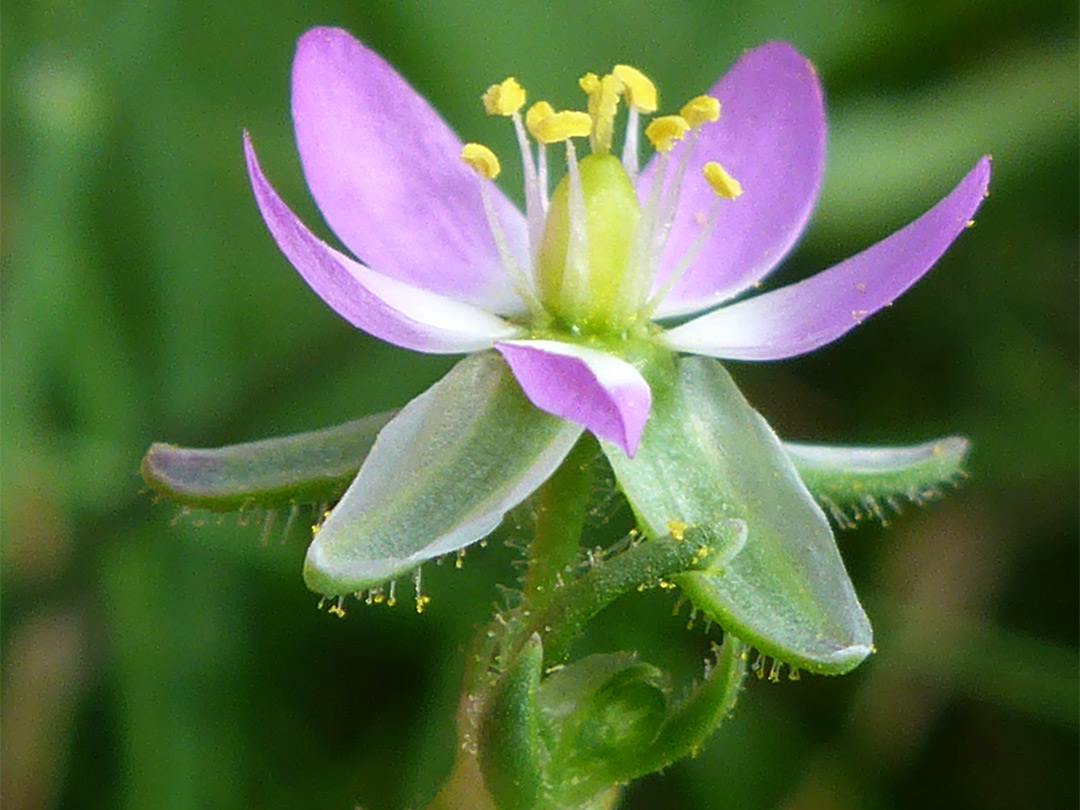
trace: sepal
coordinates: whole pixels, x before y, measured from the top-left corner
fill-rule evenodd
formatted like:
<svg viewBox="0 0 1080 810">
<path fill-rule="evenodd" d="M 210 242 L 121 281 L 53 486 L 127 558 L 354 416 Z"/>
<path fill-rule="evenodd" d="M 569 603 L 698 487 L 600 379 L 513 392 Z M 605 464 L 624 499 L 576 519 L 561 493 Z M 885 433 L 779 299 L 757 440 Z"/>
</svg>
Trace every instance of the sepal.
<svg viewBox="0 0 1080 810">
<path fill-rule="evenodd" d="M 412 401 L 383 429 L 352 484 L 316 532 L 305 561 L 304 576 L 309 588 L 330 597 L 375 587 L 413 570 L 425 561 L 453 552 L 481 539 L 496 528 L 508 510 L 522 502 L 557 469 L 584 429 L 536 409 L 524 396 L 504 360 L 494 351 L 465 357 L 441 381 Z"/>
<path fill-rule="evenodd" d="M 219 512 L 228 512 L 254 508 L 275 509 L 297 504 L 333 502 L 340 497 L 373 445 L 379 432 L 396 413 L 386 412 L 332 427 L 288 436 L 209 449 L 185 448 L 163 443 L 153 443 L 142 460 L 140 472 L 146 483 L 159 495 L 185 506 Z"/>
<path fill-rule="evenodd" d="M 887 509 L 899 511 L 901 500 L 919 504 L 940 496 L 943 487 L 951 486 L 964 475 L 962 468 L 971 444 L 962 437 L 952 436 L 908 447 L 877 447 L 831 446 L 785 442 L 784 448 L 806 486 L 840 526 L 852 528 L 857 520 L 870 516 L 885 522 Z"/>
<path fill-rule="evenodd" d="M 742 550 L 722 566 L 678 576 L 675 580 L 700 610 L 730 632 L 784 663 L 814 672 L 838 674 L 852 669 L 872 651 L 872 631 L 841 560 L 825 515 L 813 500 L 772 430 L 744 399 L 721 364 L 705 357 L 680 359 L 672 380 L 649 380 L 654 392 L 654 408 L 633 463 L 608 442 L 602 444 L 621 486 L 645 531 L 656 536 L 674 521 L 693 526 L 707 526 L 724 519 L 740 519 L 747 525 L 748 537 Z"/>
</svg>

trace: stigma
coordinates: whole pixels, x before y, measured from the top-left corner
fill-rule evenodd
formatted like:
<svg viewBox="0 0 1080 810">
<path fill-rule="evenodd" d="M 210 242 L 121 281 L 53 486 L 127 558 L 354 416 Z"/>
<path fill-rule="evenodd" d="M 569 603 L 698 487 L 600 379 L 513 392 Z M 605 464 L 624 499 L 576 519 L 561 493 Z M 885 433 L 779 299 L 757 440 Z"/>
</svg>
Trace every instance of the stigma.
<svg viewBox="0 0 1080 810">
<path fill-rule="evenodd" d="M 513 76 L 489 87 L 481 97 L 485 112 L 512 120 L 522 159 L 529 244 L 527 267 L 521 267 L 506 243 L 502 224 L 498 221 L 489 186 L 500 172 L 499 160 L 492 150 L 478 143 L 465 144 L 460 158 L 476 172 L 492 237 L 512 283 L 529 308 L 532 328 L 538 333 L 556 331 L 574 336 L 624 337 L 646 334 L 653 311 L 692 263 L 711 231 L 722 201 L 728 203 L 743 193 L 742 185 L 714 159 L 694 168 L 715 193 L 713 207 L 700 224 L 699 236 L 655 291 L 659 262 L 677 209 L 678 197 L 694 149 L 684 148 L 675 161 L 670 157 L 678 143 L 695 139 L 702 128 L 720 119 L 720 101 L 707 95 L 691 99 L 675 114 L 654 116 L 642 132 L 657 155 L 648 183 L 638 183 L 641 118 L 659 110 L 657 88 L 640 70 L 620 63 L 604 76 L 588 72 L 578 80 L 585 97 L 585 110 L 557 110 L 545 101 L 535 102 L 524 111 L 528 95 Z M 565 151 L 565 171 L 551 191 L 548 148 L 561 146 Z M 627 110 L 621 157 L 612 154 L 620 105 Z M 575 141 L 587 139 L 588 153 L 579 158 Z"/>
</svg>

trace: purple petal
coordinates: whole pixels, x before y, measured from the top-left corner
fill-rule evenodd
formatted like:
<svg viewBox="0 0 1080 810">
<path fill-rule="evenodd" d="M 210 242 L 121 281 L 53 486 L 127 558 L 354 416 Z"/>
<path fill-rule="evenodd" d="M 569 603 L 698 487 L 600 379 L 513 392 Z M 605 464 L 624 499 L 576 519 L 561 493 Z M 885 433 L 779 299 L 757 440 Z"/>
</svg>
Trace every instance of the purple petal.
<svg viewBox="0 0 1080 810">
<path fill-rule="evenodd" d="M 591 348 L 549 340 L 498 341 L 494 346 L 505 358 L 527 397 L 540 409 L 583 425 L 599 437 L 616 443 L 631 459 L 634 455 L 651 406 L 651 393 L 647 383 L 633 366 L 616 356 Z"/>
<path fill-rule="evenodd" d="M 751 360 L 774 360 L 803 354 L 835 340 L 881 308 L 887 306 L 926 273 L 965 228 L 986 194 L 990 171 L 990 157 L 983 157 L 953 191 L 917 220 L 869 248 L 831 268 L 801 282 L 740 302 L 696 319 L 666 333 L 663 341 L 677 350 L 723 358 Z"/>
<path fill-rule="evenodd" d="M 823 172 L 826 128 L 821 87 L 814 67 L 788 43 L 772 41 L 745 53 L 708 93 L 721 100 L 721 120 L 704 126 L 694 144 L 687 140 L 670 153 L 674 167 L 686 148 L 693 149 L 682 188 L 676 215 L 653 288 L 657 289 L 697 238 L 716 196 L 701 174 L 702 165 L 711 160 L 719 161 L 742 185 L 744 192 L 737 200 L 721 200 L 718 217 L 697 258 L 656 310 L 659 318 L 705 310 L 753 285 L 775 267 L 791 248 L 805 226 L 817 196 Z M 655 158 L 638 183 L 641 194 L 647 193 Z"/>
<path fill-rule="evenodd" d="M 466 353 L 490 347 L 495 340 L 515 336 L 523 330 L 479 308 L 381 275 L 334 250 L 312 234 L 280 198 L 262 173 L 249 137 L 245 132 L 244 147 L 249 175 L 260 212 L 279 247 L 312 289 L 336 312 L 356 327 L 395 345 L 426 353 Z"/>
<path fill-rule="evenodd" d="M 500 260 L 483 209 L 477 176 L 459 160 L 462 143 L 432 107 L 389 64 L 342 29 L 314 28 L 299 40 L 292 71 L 292 113 L 301 161 L 309 188 L 330 227 L 357 257 L 386 276 L 501 313 L 524 312 L 524 306 L 512 287 Z M 527 241 L 524 217 L 496 187 L 491 188 L 494 207 L 511 249 L 524 265 Z"/>
</svg>

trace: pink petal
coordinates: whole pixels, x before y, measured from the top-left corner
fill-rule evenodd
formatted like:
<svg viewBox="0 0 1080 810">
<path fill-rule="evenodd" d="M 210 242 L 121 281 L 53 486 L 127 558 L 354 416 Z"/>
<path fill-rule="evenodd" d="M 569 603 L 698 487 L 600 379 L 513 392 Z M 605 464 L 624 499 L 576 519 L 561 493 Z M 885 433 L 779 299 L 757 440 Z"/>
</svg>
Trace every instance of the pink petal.
<svg viewBox="0 0 1080 810">
<path fill-rule="evenodd" d="M 803 354 L 835 340 L 875 312 L 888 305 L 926 273 L 965 228 L 986 195 L 990 172 L 990 157 L 983 157 L 953 191 L 917 220 L 864 251 L 808 279 L 735 304 L 693 320 L 666 333 L 663 341 L 676 350 L 722 358 L 753 360 L 774 360 Z"/>
<path fill-rule="evenodd" d="M 524 312 L 524 306 L 512 288 L 500 260 L 484 214 L 476 175 L 459 160 L 462 143 L 436 112 L 389 64 L 342 29 L 316 28 L 305 33 L 299 41 L 292 69 L 292 113 L 301 161 L 310 190 L 330 227 L 357 257 L 386 276 L 501 313 Z M 524 262 L 527 242 L 524 217 L 498 189 L 491 188 L 494 206 L 512 251 Z"/>
<path fill-rule="evenodd" d="M 723 200 L 714 228 L 692 265 L 659 306 L 656 317 L 667 317 L 705 310 L 751 286 L 774 268 L 793 246 L 805 226 L 817 196 L 823 172 L 826 128 L 821 87 L 814 66 L 786 42 L 770 42 L 745 53 L 708 93 L 721 100 L 721 120 L 704 126 L 692 148 L 676 216 L 653 288 L 658 288 L 699 234 L 716 195 L 701 176 L 702 165 L 716 159 L 743 185 L 744 193 L 734 201 Z M 646 194 L 655 159 L 639 180 L 639 191 Z M 681 158 L 690 141 L 676 147 L 671 154 L 673 167 Z"/>
<path fill-rule="evenodd" d="M 336 312 L 356 327 L 395 345 L 426 353 L 465 353 L 487 348 L 496 340 L 518 335 L 522 330 L 479 308 L 381 275 L 334 250 L 312 234 L 280 198 L 262 173 L 249 137 L 245 132 L 244 147 L 249 175 L 260 212 L 279 247 L 312 289 Z"/>
<path fill-rule="evenodd" d="M 633 366 L 616 356 L 591 348 L 549 340 L 498 341 L 494 346 L 504 357 L 529 400 L 540 409 L 583 425 L 599 437 L 616 443 L 631 459 L 634 455 L 651 406 L 651 393 L 647 383 Z"/>
</svg>

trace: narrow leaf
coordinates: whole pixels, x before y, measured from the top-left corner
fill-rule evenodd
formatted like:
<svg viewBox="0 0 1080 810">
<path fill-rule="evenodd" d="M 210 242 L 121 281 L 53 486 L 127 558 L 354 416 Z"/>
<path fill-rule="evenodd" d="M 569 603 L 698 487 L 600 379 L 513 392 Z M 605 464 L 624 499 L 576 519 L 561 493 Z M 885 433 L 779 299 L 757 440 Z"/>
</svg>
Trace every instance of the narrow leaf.
<svg viewBox="0 0 1080 810">
<path fill-rule="evenodd" d="M 887 506 L 898 511 L 900 499 L 919 504 L 939 496 L 942 487 L 952 484 L 962 474 L 962 466 L 970 446 L 963 437 L 946 437 L 915 446 L 903 447 L 855 447 L 784 443 L 784 448 L 806 486 L 841 526 L 850 527 L 862 516 L 875 516 L 884 521 Z"/>
<path fill-rule="evenodd" d="M 305 580 L 311 589 L 329 596 L 353 593 L 401 576 L 425 561 L 470 545 L 496 528 L 508 510 L 522 501 L 552 474 L 584 431 L 581 427 L 536 409 L 523 395 L 503 359 L 492 351 L 464 358 L 445 378 L 411 402 L 383 429 L 355 479 L 315 535 L 305 562 Z"/>
<path fill-rule="evenodd" d="M 630 460 L 614 444 L 602 443 L 619 483 L 647 532 L 659 536 L 673 520 L 693 526 L 710 526 L 725 518 L 745 521 L 748 535 L 744 548 L 729 561 L 711 570 L 684 574 L 675 579 L 699 609 L 726 629 L 770 656 L 810 671 L 837 675 L 856 666 L 872 651 L 872 631 L 842 562 L 826 518 L 805 487 L 772 430 L 748 404 L 722 366 L 709 358 L 679 359 L 674 380 L 653 379 L 654 409 L 635 459 Z"/>
<path fill-rule="evenodd" d="M 317 503 L 336 500 L 354 477 L 361 462 L 370 450 L 379 432 L 395 413 L 387 412 L 329 428 L 278 438 L 209 449 L 184 448 L 162 443 L 152 443 L 142 462 L 140 471 L 146 483 L 160 495 L 183 505 L 218 512 L 229 512 L 253 507 L 278 508 L 297 503 Z"/>
</svg>

